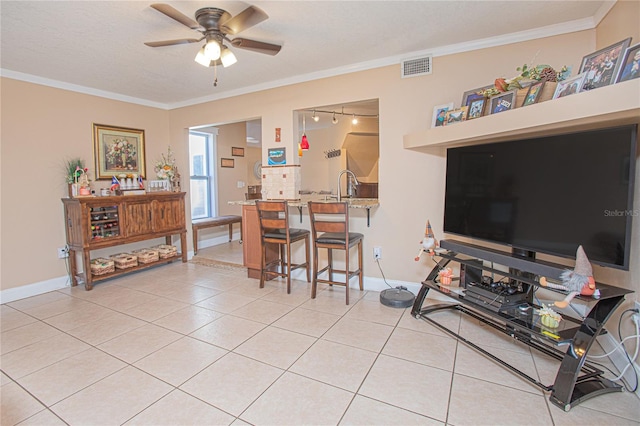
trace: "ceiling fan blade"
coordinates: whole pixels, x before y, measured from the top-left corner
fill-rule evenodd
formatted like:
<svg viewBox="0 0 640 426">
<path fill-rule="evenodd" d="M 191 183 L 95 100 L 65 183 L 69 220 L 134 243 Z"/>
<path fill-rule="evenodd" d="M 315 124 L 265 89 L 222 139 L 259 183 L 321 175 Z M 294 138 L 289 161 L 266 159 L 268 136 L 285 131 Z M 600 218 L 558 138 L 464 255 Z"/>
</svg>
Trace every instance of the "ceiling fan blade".
<svg viewBox="0 0 640 426">
<path fill-rule="evenodd" d="M 268 15 L 260 9 L 254 6 L 250 6 L 235 16 L 221 23 L 220 27 L 224 33 L 234 35 L 251 27 L 269 18 Z"/>
<path fill-rule="evenodd" d="M 203 39 L 195 39 L 191 38 L 189 39 L 181 39 L 161 41 L 151 42 L 145 42 L 144 44 L 150 47 L 161 47 L 174 45 L 194 43 L 201 41 Z"/>
<path fill-rule="evenodd" d="M 171 6 L 167 4 L 158 3 L 156 4 L 151 4 L 151 7 L 160 12 L 182 24 L 192 29 L 196 30 L 200 29 L 200 25 L 194 20 L 183 14 Z"/>
<path fill-rule="evenodd" d="M 236 38 L 231 40 L 231 44 L 235 47 L 239 48 L 253 51 L 274 56 L 280 51 L 282 46 L 248 39 L 240 38 Z"/>
</svg>

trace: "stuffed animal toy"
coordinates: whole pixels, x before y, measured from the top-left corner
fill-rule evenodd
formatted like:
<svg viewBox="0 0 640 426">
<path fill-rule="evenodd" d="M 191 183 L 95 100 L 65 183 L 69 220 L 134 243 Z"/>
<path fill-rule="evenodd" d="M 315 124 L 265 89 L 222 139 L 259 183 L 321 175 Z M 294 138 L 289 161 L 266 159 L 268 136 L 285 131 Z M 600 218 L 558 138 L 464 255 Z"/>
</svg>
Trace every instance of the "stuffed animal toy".
<svg viewBox="0 0 640 426">
<path fill-rule="evenodd" d="M 431 256 L 433 256 L 435 252 L 434 250 L 438 247 L 438 242 L 434 235 L 429 221 L 427 221 L 425 232 L 425 235 L 421 243 L 421 247 L 419 252 L 414 259 L 415 261 L 419 261 L 420 257 L 422 253 L 427 252 Z"/>
<path fill-rule="evenodd" d="M 566 270 L 559 276 L 562 280 L 562 284 L 557 284 L 549 283 L 544 276 L 539 279 L 540 286 L 568 291 L 569 293 L 564 300 L 555 302 L 554 305 L 559 308 L 564 308 L 568 306 L 571 301 L 576 295 L 591 296 L 596 292 L 596 287 L 591 264 L 590 263 L 582 246 L 580 245 L 577 250 L 576 255 L 576 263 L 573 270 Z"/>
</svg>

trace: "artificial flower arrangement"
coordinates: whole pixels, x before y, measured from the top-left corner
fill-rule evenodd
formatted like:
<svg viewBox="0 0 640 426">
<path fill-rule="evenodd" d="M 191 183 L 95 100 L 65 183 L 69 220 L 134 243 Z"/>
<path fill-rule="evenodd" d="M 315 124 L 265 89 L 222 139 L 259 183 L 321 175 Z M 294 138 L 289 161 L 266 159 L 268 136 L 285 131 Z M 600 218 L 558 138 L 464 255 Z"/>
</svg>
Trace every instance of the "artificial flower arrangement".
<svg viewBox="0 0 640 426">
<path fill-rule="evenodd" d="M 77 196 L 79 195 L 86 196 L 91 194 L 90 183 L 90 179 L 88 173 L 88 168 L 84 166 L 84 162 L 79 158 L 68 159 L 65 166 L 66 172 L 66 180 L 69 185 L 69 196 Z"/>
<path fill-rule="evenodd" d="M 87 174 L 88 168 L 84 166 L 83 160 L 79 158 L 67 159 L 65 166 L 66 178 L 66 182 L 69 184 L 77 183 L 82 174 Z"/>
<path fill-rule="evenodd" d="M 564 66 L 558 71 L 546 64 L 532 65 L 525 64 L 521 67 L 517 67 L 516 71 L 521 72 L 516 76 L 510 79 L 502 78 L 497 78 L 494 82 L 494 86 L 481 92 L 485 97 L 489 97 L 512 90 L 517 90 L 525 88 L 538 81 L 556 82 L 563 81 L 571 75 L 571 67 Z"/>
<path fill-rule="evenodd" d="M 170 145 L 168 148 L 167 155 L 162 154 L 162 159 L 156 162 L 154 169 L 156 173 L 158 179 L 163 180 L 171 180 L 174 178 L 176 170 L 175 160 Z"/>
</svg>

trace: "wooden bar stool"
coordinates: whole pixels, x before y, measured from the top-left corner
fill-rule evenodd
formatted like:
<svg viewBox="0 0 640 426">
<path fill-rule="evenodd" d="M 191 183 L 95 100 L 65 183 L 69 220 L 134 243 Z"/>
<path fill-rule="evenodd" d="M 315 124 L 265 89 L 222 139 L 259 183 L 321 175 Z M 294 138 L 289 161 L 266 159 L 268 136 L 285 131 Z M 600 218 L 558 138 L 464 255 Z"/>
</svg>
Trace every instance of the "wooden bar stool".
<svg viewBox="0 0 640 426">
<path fill-rule="evenodd" d="M 314 259 L 312 289 L 312 298 L 316 298 L 317 286 L 318 282 L 333 285 L 345 285 L 346 304 L 349 305 L 349 283 L 351 278 L 357 275 L 359 279 L 359 285 L 361 292 L 363 288 L 363 252 L 362 248 L 363 234 L 359 233 L 349 232 L 349 209 L 346 202 L 316 202 L 310 201 L 308 204 L 312 231 L 314 250 Z M 345 250 L 345 270 L 338 270 L 333 267 L 333 249 Z M 350 249 L 355 246 L 358 248 L 358 269 L 350 271 Z M 318 252 L 320 248 L 327 249 L 328 265 L 322 269 L 318 269 Z M 335 281 L 332 275 L 336 272 L 345 274 L 345 282 Z M 326 271 L 328 272 L 328 279 L 317 278 Z"/>
<path fill-rule="evenodd" d="M 261 237 L 261 269 L 260 288 L 264 287 L 265 280 L 271 275 L 287 277 L 287 293 L 291 293 L 291 271 L 300 268 L 306 268 L 307 282 L 311 282 L 310 271 L 310 230 L 289 227 L 288 218 L 288 205 L 286 201 L 255 201 L 259 218 Z M 305 240 L 306 262 L 297 264 L 292 263 L 291 254 L 291 244 L 300 240 Z M 279 257 L 267 262 L 267 247 L 270 243 L 279 245 Z"/>
</svg>

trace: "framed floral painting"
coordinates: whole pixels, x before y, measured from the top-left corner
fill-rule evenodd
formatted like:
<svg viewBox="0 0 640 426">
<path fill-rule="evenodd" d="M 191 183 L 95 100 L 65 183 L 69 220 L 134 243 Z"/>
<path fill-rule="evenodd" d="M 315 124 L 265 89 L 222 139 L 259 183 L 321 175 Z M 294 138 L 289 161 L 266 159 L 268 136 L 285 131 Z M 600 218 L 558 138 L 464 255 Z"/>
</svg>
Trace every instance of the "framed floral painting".
<svg viewBox="0 0 640 426">
<path fill-rule="evenodd" d="M 135 174 L 146 179 L 145 151 L 145 143 L 144 130 L 120 127 L 98 124 L 93 123 L 93 129 L 94 149 L 95 171 L 97 180 L 111 180 L 112 176 L 117 176 L 123 174 Z"/>
</svg>

